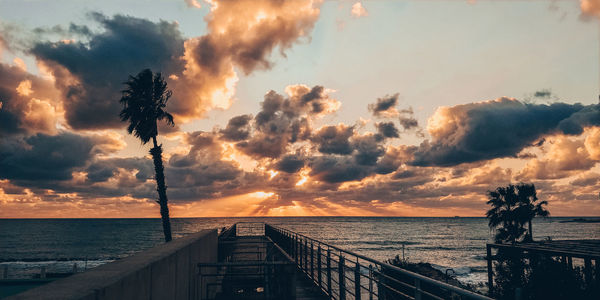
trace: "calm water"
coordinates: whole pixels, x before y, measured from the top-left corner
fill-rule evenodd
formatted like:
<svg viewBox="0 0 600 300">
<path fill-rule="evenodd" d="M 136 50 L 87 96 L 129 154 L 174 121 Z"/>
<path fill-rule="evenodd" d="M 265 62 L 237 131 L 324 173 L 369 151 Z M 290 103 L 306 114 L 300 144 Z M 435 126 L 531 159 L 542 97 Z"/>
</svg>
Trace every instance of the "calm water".
<svg viewBox="0 0 600 300">
<path fill-rule="evenodd" d="M 174 236 L 179 237 L 207 228 L 218 228 L 242 221 L 259 221 L 281 226 L 336 246 L 384 261 L 402 253 L 402 245 L 405 244 L 405 257 L 412 262 L 430 262 L 441 269 L 454 268 L 459 280 L 474 283 L 486 281 L 485 245 L 492 237 L 485 218 L 379 218 L 357 217 L 293 217 L 289 218 L 196 218 L 172 220 Z M 46 266 L 48 272 L 66 272 L 71 270 L 75 262 L 79 269 L 91 268 L 154 246 L 162 242 L 162 229 L 160 219 L 74 219 L 8 220 L 0 220 L 0 265 L 9 265 L 9 278 L 29 277 L 39 272 L 40 266 Z M 548 218 L 534 221 L 534 237 L 539 240 L 549 236 L 553 239 L 600 239 L 600 223 L 559 223 L 572 218 Z"/>
</svg>

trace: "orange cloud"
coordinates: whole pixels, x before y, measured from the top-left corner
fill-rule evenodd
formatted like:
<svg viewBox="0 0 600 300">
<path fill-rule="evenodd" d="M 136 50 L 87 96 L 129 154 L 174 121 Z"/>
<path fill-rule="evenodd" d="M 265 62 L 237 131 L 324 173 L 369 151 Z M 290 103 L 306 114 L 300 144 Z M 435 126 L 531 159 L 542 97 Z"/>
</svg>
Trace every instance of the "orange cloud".
<svg viewBox="0 0 600 300">
<path fill-rule="evenodd" d="M 580 4 L 581 12 L 583 16 L 591 16 L 600 17 L 600 0 L 580 0 Z"/>
<path fill-rule="evenodd" d="M 183 120 L 200 117 L 208 110 L 215 108 L 224 109 L 228 108 L 233 100 L 238 79 L 237 68 L 247 75 L 258 69 L 269 69 L 272 64 L 269 59 L 271 52 L 277 47 L 282 54 L 301 38 L 307 38 L 319 15 L 319 1 L 305 1 L 241 0 L 239 1 L 207 1 L 211 6 L 210 13 L 206 17 L 209 34 L 187 40 L 184 44 L 185 51 L 182 59 L 185 63 L 183 74 L 169 84 L 177 92 L 177 100 L 171 103 L 171 110 Z"/>
<path fill-rule="evenodd" d="M 368 16 L 368 12 L 367 11 L 363 6 L 361 2 L 357 2 L 352 5 L 351 14 L 354 17 L 359 18 L 364 16 Z"/>
</svg>

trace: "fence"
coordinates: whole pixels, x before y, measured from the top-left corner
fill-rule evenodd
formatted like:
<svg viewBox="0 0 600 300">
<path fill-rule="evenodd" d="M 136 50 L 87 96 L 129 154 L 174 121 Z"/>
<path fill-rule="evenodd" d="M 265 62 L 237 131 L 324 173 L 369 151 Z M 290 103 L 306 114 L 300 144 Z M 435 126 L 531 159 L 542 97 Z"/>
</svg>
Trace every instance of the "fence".
<svg viewBox="0 0 600 300">
<path fill-rule="evenodd" d="M 329 245 L 301 234 L 266 224 L 265 229 L 265 235 L 289 254 L 299 268 L 320 288 L 331 298 L 343 300 L 348 299 L 441 299 L 492 299 L 482 295 L 453 286 L 364 256 Z"/>
</svg>

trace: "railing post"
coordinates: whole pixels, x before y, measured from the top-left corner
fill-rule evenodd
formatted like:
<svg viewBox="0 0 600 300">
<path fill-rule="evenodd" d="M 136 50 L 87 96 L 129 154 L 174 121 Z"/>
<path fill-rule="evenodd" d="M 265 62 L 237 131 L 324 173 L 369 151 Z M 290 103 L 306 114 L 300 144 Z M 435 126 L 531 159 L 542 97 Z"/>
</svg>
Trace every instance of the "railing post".
<svg viewBox="0 0 600 300">
<path fill-rule="evenodd" d="M 493 273 L 492 258 L 491 245 L 487 243 L 486 248 L 486 254 L 488 274 L 488 285 L 489 295 L 492 296 L 493 294 Z"/>
<path fill-rule="evenodd" d="M 286 232 L 289 243 L 289 250 L 292 257 L 295 257 L 294 248 L 294 240 L 290 233 L 287 233 Z"/>
<path fill-rule="evenodd" d="M 339 299 L 341 300 L 345 300 L 345 264 L 343 255 L 340 252 L 338 266 L 339 283 L 338 281 L 339 287 Z"/>
<path fill-rule="evenodd" d="M 302 248 L 302 241 L 299 237 L 298 249 L 299 247 L 299 262 L 300 268 L 302 271 L 303 267 L 303 252 L 304 252 Z"/>
<path fill-rule="evenodd" d="M 322 267 L 321 258 L 321 248 L 320 244 L 318 244 L 317 253 L 317 270 L 318 274 L 317 275 L 319 288 L 322 288 L 322 276 L 321 271 Z"/>
<path fill-rule="evenodd" d="M 332 293 L 332 287 L 331 268 L 331 252 L 329 248 L 327 250 L 327 278 L 328 296 L 332 297 L 330 296 L 334 295 Z"/>
<path fill-rule="evenodd" d="M 369 268 L 369 300 L 373 300 L 373 267 L 370 263 Z"/>
<path fill-rule="evenodd" d="M 312 241 L 311 240 L 310 251 L 311 258 L 310 261 L 310 276 L 313 281 L 315 281 L 314 270 L 314 252 L 313 247 L 314 245 Z"/>
<path fill-rule="evenodd" d="M 297 265 L 299 263 L 299 259 L 298 254 L 299 254 L 298 243 L 298 238 L 296 234 L 294 234 L 294 246 L 295 260 Z"/>
<path fill-rule="evenodd" d="M 420 283 L 421 283 L 419 279 L 417 278 L 415 278 L 415 294 L 414 299 L 417 300 L 421 300 L 421 288 Z"/>
<path fill-rule="evenodd" d="M 360 300 L 361 298 L 361 285 L 360 280 L 361 282 L 360 270 L 360 266 L 359 262 L 357 257 L 354 278 L 355 294 L 355 298 L 356 300 Z"/>
<path fill-rule="evenodd" d="M 308 272 L 308 241 L 305 237 L 304 242 L 304 268 L 305 272 Z"/>
</svg>

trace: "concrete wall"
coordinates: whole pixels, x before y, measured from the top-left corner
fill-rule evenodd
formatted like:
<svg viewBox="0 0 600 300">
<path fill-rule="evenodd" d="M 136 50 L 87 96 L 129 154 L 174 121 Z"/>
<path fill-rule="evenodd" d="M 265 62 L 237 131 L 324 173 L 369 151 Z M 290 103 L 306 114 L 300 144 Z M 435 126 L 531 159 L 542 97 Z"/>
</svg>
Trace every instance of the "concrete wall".
<svg viewBox="0 0 600 300">
<path fill-rule="evenodd" d="M 198 299 L 197 295 L 203 288 L 198 286 L 197 263 L 202 262 L 217 262 L 217 229 L 202 231 L 170 242 L 117 261 L 41 286 L 13 296 L 6 299 L 77 299 L 90 300 L 123 299 Z"/>
</svg>

